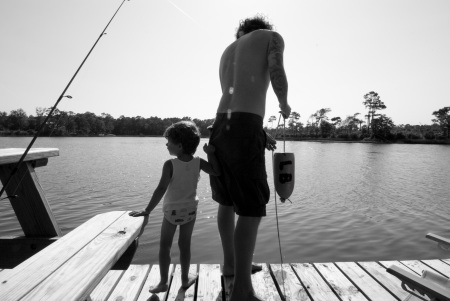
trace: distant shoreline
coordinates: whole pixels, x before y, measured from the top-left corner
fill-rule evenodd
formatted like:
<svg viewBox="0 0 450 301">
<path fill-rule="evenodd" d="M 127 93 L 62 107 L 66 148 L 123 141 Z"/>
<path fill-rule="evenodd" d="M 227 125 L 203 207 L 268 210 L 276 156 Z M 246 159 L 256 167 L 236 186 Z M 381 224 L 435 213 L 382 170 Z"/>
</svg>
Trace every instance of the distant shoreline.
<svg viewBox="0 0 450 301">
<path fill-rule="evenodd" d="M 423 139 L 402 139 L 394 141 L 384 141 L 375 139 L 375 140 L 370 139 L 356 140 L 340 138 L 321 138 L 299 137 L 286 137 L 286 141 L 318 142 L 327 143 L 361 143 L 384 144 L 415 144 L 450 145 L 450 139 L 439 140 L 435 139 L 431 140 Z M 74 135 L 70 136 L 50 136 L 52 138 L 76 138 L 80 137 L 91 138 L 103 138 L 126 137 L 141 137 L 145 138 L 152 137 L 164 137 L 161 135 L 107 135 L 102 136 L 96 135 Z M 31 135 L 1 135 L 0 133 L 0 137 L 34 137 Z M 284 139 L 280 137 L 275 138 L 278 142 Z M 45 138 L 43 137 L 49 138 L 49 136 L 40 136 L 38 137 Z M 209 136 L 203 136 L 200 138 L 209 138 Z"/>
</svg>

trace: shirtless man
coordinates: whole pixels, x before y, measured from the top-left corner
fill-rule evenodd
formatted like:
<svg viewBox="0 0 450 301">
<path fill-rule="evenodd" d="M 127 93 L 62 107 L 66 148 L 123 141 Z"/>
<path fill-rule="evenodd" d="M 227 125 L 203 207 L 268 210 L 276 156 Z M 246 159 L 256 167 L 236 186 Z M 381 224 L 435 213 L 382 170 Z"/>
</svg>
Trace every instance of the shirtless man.
<svg viewBox="0 0 450 301">
<path fill-rule="evenodd" d="M 218 216 L 218 224 L 224 255 L 223 275 L 235 275 L 233 290 L 229 301 L 258 300 L 252 286 L 251 279 L 252 260 L 258 229 L 262 216 L 266 215 L 265 208 L 270 196 L 265 165 L 265 147 L 269 148 L 271 141 L 263 129 L 263 120 L 265 113 L 266 95 L 270 81 L 278 99 L 281 112 L 285 119 L 289 116 L 291 109 L 287 101 L 288 86 L 283 64 L 284 42 L 280 34 L 272 31 L 272 26 L 261 17 L 257 16 L 241 22 L 236 34 L 237 40 L 226 48 L 221 58 L 219 74 L 223 94 L 220 101 L 215 122 L 212 129 L 210 143 L 216 147 L 216 155 L 222 167 L 222 175 L 218 177 L 210 177 L 213 199 L 219 203 Z M 235 213 L 239 216 L 235 227 Z"/>
</svg>

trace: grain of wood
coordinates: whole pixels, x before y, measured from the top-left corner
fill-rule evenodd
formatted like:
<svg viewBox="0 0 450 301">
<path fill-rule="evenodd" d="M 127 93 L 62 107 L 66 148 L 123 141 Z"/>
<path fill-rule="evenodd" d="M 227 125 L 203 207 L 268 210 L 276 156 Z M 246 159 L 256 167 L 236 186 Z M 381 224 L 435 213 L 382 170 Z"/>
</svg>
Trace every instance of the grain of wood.
<svg viewBox="0 0 450 301">
<path fill-rule="evenodd" d="M 140 294 L 137 301 L 142 301 L 155 300 L 166 301 L 167 292 L 164 292 L 156 294 L 150 293 L 148 289 L 155 287 L 160 281 L 160 270 L 159 265 L 152 265 L 150 272 L 144 284 Z M 170 290 L 170 284 L 174 266 L 172 263 L 169 267 L 168 274 L 169 288 Z"/>
<path fill-rule="evenodd" d="M 196 285 L 195 283 L 186 290 L 181 287 L 182 283 L 181 282 L 181 265 L 175 265 L 175 270 L 173 274 L 172 282 L 168 294 L 167 301 L 182 300 L 186 301 L 191 300 L 193 301 L 195 296 L 195 289 Z M 189 274 L 193 276 L 197 274 L 197 265 L 191 264 L 189 270 Z"/>
<path fill-rule="evenodd" d="M 448 278 L 450 278 L 450 265 L 449 265 L 444 262 L 440 260 L 434 259 L 436 260 L 422 260 L 423 263 L 435 270 L 443 275 Z"/>
<path fill-rule="evenodd" d="M 34 256 L 25 261 L 13 269 L 0 273 L 0 300 L 13 300 L 20 299 L 53 273 L 95 238 L 104 230 L 125 213 L 120 211 L 115 211 L 95 216 L 68 234 L 58 240 Z"/>
<path fill-rule="evenodd" d="M 356 263 L 352 262 L 336 262 L 337 267 L 357 286 L 359 290 L 367 296 L 370 300 L 375 301 L 393 301 L 398 299 L 393 296 L 369 275 L 360 267 Z"/>
<path fill-rule="evenodd" d="M 367 299 L 345 276 L 333 263 L 314 263 L 314 265 L 325 280 L 332 288 L 342 301 L 348 300 L 363 301 L 367 301 Z"/>
<path fill-rule="evenodd" d="M 278 292 L 268 266 L 264 262 L 264 264 L 260 263 L 259 265 L 262 267 L 262 271 L 254 273 L 251 277 L 252 279 L 252 284 L 257 296 L 262 300 L 269 301 L 281 301 L 281 298 Z"/>
<path fill-rule="evenodd" d="M 286 300 L 299 301 L 309 301 L 310 299 L 296 274 L 294 273 L 293 268 L 295 270 L 300 269 L 299 264 L 292 264 L 292 268 L 290 264 L 283 264 L 282 266 L 279 264 L 270 264 L 270 268 L 278 285 L 279 289 Z"/>
<path fill-rule="evenodd" d="M 150 265 L 131 265 L 125 272 L 108 299 L 109 301 L 122 300 L 136 300 L 140 293 L 143 287 L 144 283 L 147 278 L 150 269 Z"/>
<path fill-rule="evenodd" d="M 404 260 L 399 262 L 401 262 L 401 263 L 416 273 L 420 276 L 421 276 L 423 271 L 429 269 L 427 270 L 431 270 L 428 266 L 421 262 L 417 260 Z"/>
<path fill-rule="evenodd" d="M 142 217 L 134 218 L 125 213 L 117 220 L 57 270 L 24 297 L 22 301 L 53 300 L 84 300 L 92 291 L 134 240 L 141 230 L 143 219 Z"/>
<path fill-rule="evenodd" d="M 391 266 L 396 266 L 414 274 L 418 276 L 422 275 L 421 274 L 421 271 L 417 270 L 417 267 L 413 267 L 412 265 L 412 268 L 404 264 L 399 261 L 380 261 L 379 264 L 385 268 L 387 269 L 388 268 Z"/>
<path fill-rule="evenodd" d="M 197 294 L 197 301 L 215 301 L 219 298 L 221 298 L 222 291 L 220 265 L 218 264 L 200 264 L 199 271 L 199 276 Z"/>
<path fill-rule="evenodd" d="M 121 278 L 125 271 L 123 270 L 110 270 L 97 286 L 94 290 L 90 295 L 92 301 L 102 301 L 107 300 L 110 295 Z"/>
<path fill-rule="evenodd" d="M 392 294 L 398 298 L 398 299 L 402 300 L 408 296 L 408 293 L 404 291 L 401 287 L 401 281 L 397 278 L 387 272 L 385 267 L 376 262 L 357 262 L 361 267 L 374 278 L 384 287 Z"/>
</svg>

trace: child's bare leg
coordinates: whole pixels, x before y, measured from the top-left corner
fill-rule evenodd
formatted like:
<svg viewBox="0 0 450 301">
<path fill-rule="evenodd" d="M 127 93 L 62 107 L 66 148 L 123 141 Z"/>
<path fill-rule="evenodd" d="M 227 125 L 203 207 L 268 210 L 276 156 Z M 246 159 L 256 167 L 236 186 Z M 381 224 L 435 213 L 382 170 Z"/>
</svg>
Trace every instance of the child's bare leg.
<svg viewBox="0 0 450 301">
<path fill-rule="evenodd" d="M 191 239 L 193 230 L 195 223 L 195 218 L 194 220 L 185 224 L 180 226 L 180 231 L 178 243 L 180 251 L 180 258 L 182 287 L 187 288 L 191 286 L 195 281 L 198 277 L 195 275 L 189 275 L 189 271 L 191 255 Z"/>
<path fill-rule="evenodd" d="M 168 278 L 169 268 L 171 261 L 170 251 L 171 249 L 174 234 L 177 226 L 172 224 L 163 218 L 161 229 L 160 246 L 159 254 L 160 276 L 160 281 L 158 285 L 148 290 L 152 293 L 158 293 L 163 292 L 168 290 Z"/>
</svg>

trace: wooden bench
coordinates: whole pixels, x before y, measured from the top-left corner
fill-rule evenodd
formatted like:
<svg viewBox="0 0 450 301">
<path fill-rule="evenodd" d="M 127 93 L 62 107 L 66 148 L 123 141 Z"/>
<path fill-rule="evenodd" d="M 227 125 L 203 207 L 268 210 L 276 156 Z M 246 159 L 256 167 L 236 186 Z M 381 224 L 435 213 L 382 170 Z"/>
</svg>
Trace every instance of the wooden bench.
<svg viewBox="0 0 450 301">
<path fill-rule="evenodd" d="M 42 167 L 47 165 L 50 157 L 59 156 L 59 149 L 55 148 L 32 148 L 27 155 L 22 163 L 18 168 L 14 176 L 9 180 L 10 176 L 15 168 L 17 163 L 25 151 L 24 148 L 10 148 L 6 149 L 0 149 L 0 179 L 3 185 L 9 182 L 5 192 L 1 198 L 12 197 L 8 199 L 3 199 L 2 202 L 10 202 L 12 208 L 23 231 L 24 235 L 18 236 L 0 237 L 0 268 L 11 269 L 37 253 L 61 237 L 63 234 L 58 225 L 48 202 L 43 189 L 39 183 L 35 168 Z"/>
<path fill-rule="evenodd" d="M 89 295 L 121 256 L 140 234 L 144 221 L 143 217 L 130 217 L 126 211 L 115 211 L 97 215 L 14 268 L 9 270 L 3 270 L 0 274 L 0 300 L 4 301 L 25 300 L 63 300 L 67 301 L 74 300 L 90 300 Z"/>
</svg>

